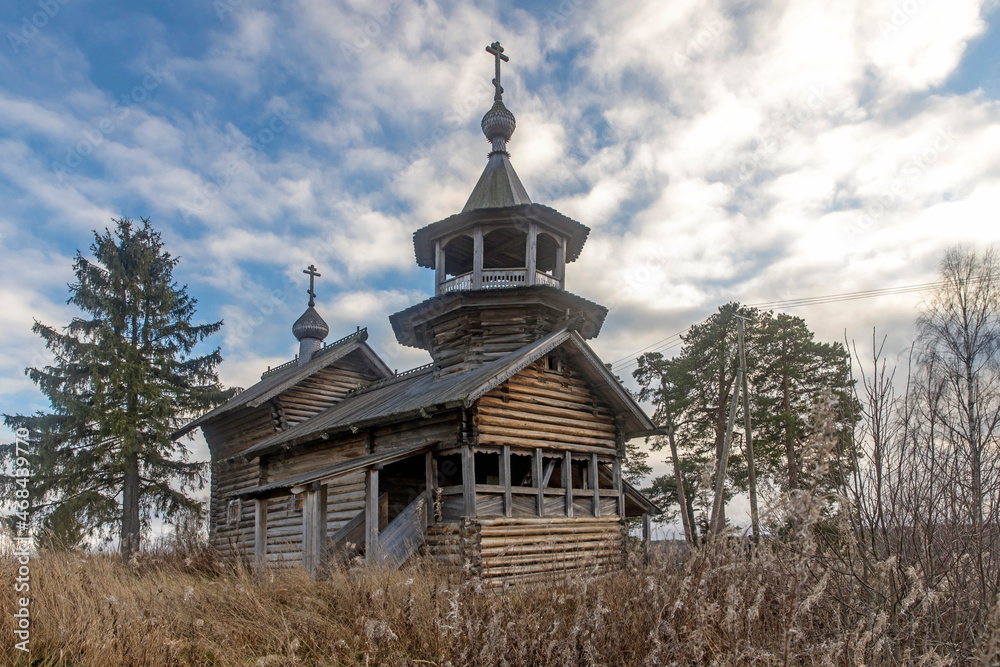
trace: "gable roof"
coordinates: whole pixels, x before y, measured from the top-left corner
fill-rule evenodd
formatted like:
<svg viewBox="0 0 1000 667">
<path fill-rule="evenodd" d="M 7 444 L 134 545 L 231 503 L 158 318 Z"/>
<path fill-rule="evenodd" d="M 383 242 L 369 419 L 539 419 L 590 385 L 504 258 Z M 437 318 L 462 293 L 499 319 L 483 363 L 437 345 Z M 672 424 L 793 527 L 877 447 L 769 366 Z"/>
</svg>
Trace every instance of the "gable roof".
<svg viewBox="0 0 1000 667">
<path fill-rule="evenodd" d="M 368 335 L 366 329 L 359 330 L 326 346 L 314 354 L 313 358 L 306 364 L 299 365 L 295 362 L 290 362 L 283 367 L 279 366 L 264 373 L 261 380 L 238 394 L 225 403 L 204 414 L 185 425 L 170 436 L 175 439 L 233 410 L 243 407 L 256 408 L 281 393 L 294 386 L 321 370 L 326 368 L 355 351 L 359 351 L 377 370 L 384 377 L 391 377 L 393 373 L 371 348 L 366 343 Z"/>
<path fill-rule="evenodd" d="M 564 345 L 584 363 L 580 364 L 595 390 L 620 413 L 626 415 L 626 437 L 647 435 L 655 432 L 655 426 L 577 332 L 563 328 L 503 357 L 471 371 L 435 378 L 431 366 L 425 366 L 389 379 L 368 385 L 348 394 L 342 401 L 323 412 L 285 431 L 263 440 L 240 453 L 240 458 L 250 458 L 313 440 L 320 436 L 414 418 L 447 409 L 471 407 L 476 400 L 551 351 Z"/>
</svg>

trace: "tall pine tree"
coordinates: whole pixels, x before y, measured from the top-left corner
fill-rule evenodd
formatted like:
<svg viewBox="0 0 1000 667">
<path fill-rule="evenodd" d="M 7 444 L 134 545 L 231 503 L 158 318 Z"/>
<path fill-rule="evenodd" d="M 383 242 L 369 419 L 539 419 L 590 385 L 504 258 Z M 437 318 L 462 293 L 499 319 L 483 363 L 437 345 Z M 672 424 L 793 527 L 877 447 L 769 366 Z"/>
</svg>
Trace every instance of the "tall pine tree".
<svg viewBox="0 0 1000 667">
<path fill-rule="evenodd" d="M 848 356 L 842 345 L 818 343 L 802 318 L 752 309 L 730 302 L 682 336 L 683 348 L 677 356 L 667 360 L 658 352 L 643 354 L 633 375 L 641 387 L 639 397 L 655 404 L 654 420 L 671 433 L 671 459 L 676 471 L 699 470 L 712 461 L 717 465 L 722 452 L 733 387 L 739 366 L 736 330 L 736 315 L 747 316 L 745 341 L 757 479 L 784 491 L 798 489 L 804 466 L 805 444 L 811 432 L 809 416 L 828 391 L 838 400 L 838 433 L 846 443 L 849 432 Z M 727 476 L 727 494 L 748 490 L 748 465 L 739 439 L 731 448 Z M 676 489 L 682 477 L 676 474 L 674 480 L 656 479 L 653 487 Z M 697 476 L 684 475 L 682 491 L 705 492 L 688 486 Z M 654 449 L 661 449 L 668 440 L 660 439 L 652 444 Z M 738 406 L 736 425 L 742 425 L 742 406 Z"/>
<path fill-rule="evenodd" d="M 200 513 L 200 504 L 187 494 L 205 486 L 205 463 L 190 461 L 187 448 L 169 437 L 183 421 L 225 400 L 232 393 L 221 388 L 215 370 L 222 358 L 218 348 L 207 354 L 191 356 L 199 342 L 219 331 L 223 323 L 192 324 L 196 302 L 171 276 L 178 260 L 164 250 L 161 236 L 144 217 L 138 226 L 126 218 L 114 220 L 115 229 L 94 234 L 93 261 L 77 252 L 69 302 L 83 311 L 61 330 L 36 321 L 33 328 L 54 356 L 53 365 L 26 369 L 26 373 L 51 402 L 51 412 L 31 415 L 4 415 L 7 426 L 27 429 L 31 432 L 32 512 L 42 530 L 79 537 L 79 530 L 112 534 L 118 524 L 121 554 L 128 556 L 138 551 L 142 534 L 154 516 L 170 519 L 188 513 Z M 4 464 L 13 459 L 11 446 L 0 450 Z"/>
</svg>

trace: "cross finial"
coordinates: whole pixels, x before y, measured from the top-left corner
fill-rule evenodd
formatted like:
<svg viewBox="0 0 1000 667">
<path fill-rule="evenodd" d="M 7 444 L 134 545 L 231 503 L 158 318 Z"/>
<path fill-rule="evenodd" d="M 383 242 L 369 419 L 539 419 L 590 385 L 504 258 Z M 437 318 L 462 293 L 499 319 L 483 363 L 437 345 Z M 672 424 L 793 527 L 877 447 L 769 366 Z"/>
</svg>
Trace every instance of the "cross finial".
<svg viewBox="0 0 1000 667">
<path fill-rule="evenodd" d="M 494 55 L 495 59 L 495 77 L 492 82 L 495 88 L 495 101 L 501 101 L 504 90 L 501 85 L 501 60 L 505 62 L 509 62 L 509 57 L 503 54 L 504 50 L 498 41 L 497 41 L 486 47 L 486 51 Z"/>
<path fill-rule="evenodd" d="M 308 307 L 315 307 L 315 300 L 314 281 L 316 277 L 320 277 L 322 275 L 316 271 L 316 267 L 314 265 L 310 264 L 308 268 L 302 272 L 310 276 L 310 286 L 308 291 L 309 297 Z"/>
</svg>

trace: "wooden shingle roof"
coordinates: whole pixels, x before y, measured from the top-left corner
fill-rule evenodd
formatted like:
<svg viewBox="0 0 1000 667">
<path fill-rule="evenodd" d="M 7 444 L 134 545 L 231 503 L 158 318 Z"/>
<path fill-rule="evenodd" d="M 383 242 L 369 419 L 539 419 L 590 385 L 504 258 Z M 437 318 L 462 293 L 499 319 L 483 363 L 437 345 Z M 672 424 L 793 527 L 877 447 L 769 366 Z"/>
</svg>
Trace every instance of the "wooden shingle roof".
<svg viewBox="0 0 1000 667">
<path fill-rule="evenodd" d="M 575 357 L 597 393 L 625 418 L 626 436 L 631 437 L 653 434 L 656 428 L 643 411 L 605 366 L 577 332 L 561 329 L 501 358 L 470 371 L 436 378 L 430 366 L 364 387 L 349 394 L 339 403 L 310 419 L 260 442 L 241 452 L 240 458 L 250 458 L 311 441 L 323 436 L 421 417 L 446 409 L 469 407 L 483 395 L 558 347 L 563 346 Z"/>
</svg>

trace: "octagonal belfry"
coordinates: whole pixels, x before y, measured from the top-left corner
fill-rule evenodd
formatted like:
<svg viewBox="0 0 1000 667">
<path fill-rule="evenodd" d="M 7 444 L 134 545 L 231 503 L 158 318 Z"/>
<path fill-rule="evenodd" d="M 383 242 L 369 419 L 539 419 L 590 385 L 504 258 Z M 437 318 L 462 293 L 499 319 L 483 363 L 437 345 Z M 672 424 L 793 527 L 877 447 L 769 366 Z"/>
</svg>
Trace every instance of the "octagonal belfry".
<svg viewBox="0 0 1000 667">
<path fill-rule="evenodd" d="M 507 145 L 517 125 L 514 116 L 503 104 L 499 75 L 500 50 L 497 55 L 494 104 L 481 121 L 482 130 L 491 147 L 486 166 L 462 212 L 421 228 L 413 235 L 417 265 L 435 270 L 435 297 L 389 317 L 399 343 L 430 351 L 437 375 L 469 370 L 520 348 L 564 326 L 590 339 L 598 335 L 608 310 L 603 307 L 566 291 L 566 265 L 578 258 L 589 233 L 589 228 L 549 207 L 532 202 L 511 163 Z"/>
</svg>

